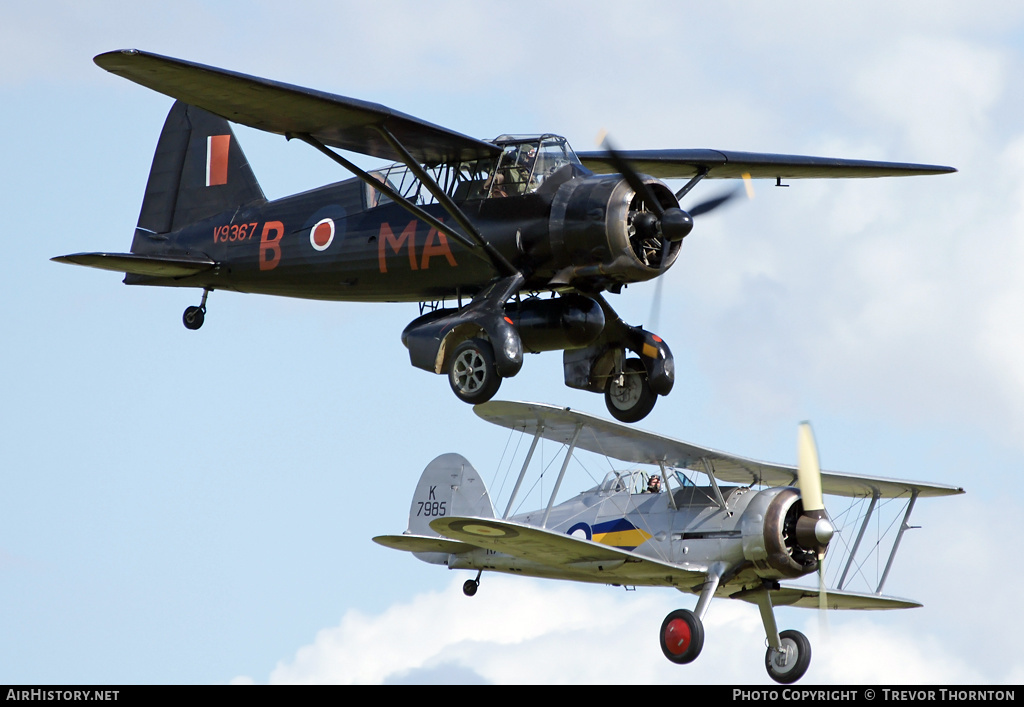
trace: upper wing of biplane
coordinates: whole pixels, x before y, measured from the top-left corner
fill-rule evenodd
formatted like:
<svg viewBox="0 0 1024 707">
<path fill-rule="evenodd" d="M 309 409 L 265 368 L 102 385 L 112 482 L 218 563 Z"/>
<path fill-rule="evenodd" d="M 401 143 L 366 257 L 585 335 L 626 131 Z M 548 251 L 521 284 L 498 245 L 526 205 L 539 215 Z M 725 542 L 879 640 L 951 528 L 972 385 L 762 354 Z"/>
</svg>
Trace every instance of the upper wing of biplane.
<svg viewBox="0 0 1024 707">
<path fill-rule="evenodd" d="M 278 134 L 307 134 L 327 145 L 393 161 L 400 161 L 404 158 L 382 135 L 381 128 L 387 128 L 419 163 L 428 164 L 495 156 L 501 151 L 495 145 L 461 134 L 377 104 L 131 49 L 100 54 L 93 59 L 101 68 L 171 97 L 202 108 L 233 122 Z"/>
<path fill-rule="evenodd" d="M 862 178 L 924 175 L 957 172 L 955 168 L 944 166 L 791 155 L 725 151 L 709 149 L 672 149 L 659 150 L 619 151 L 620 157 L 628 162 L 639 172 L 663 179 L 680 179 L 693 177 L 706 169 L 706 178 L 768 178 L 775 179 L 828 178 Z M 613 173 L 618 171 L 607 152 L 585 152 L 576 154 L 586 167 L 597 173 Z"/>
<path fill-rule="evenodd" d="M 474 410 L 480 417 L 495 424 L 567 444 L 576 438 L 576 447 L 631 463 L 656 464 L 713 474 L 719 480 L 747 485 L 796 486 L 797 470 L 795 466 L 761 462 L 676 440 L 561 407 L 536 403 L 492 401 L 475 406 Z M 824 493 L 841 496 L 856 497 L 877 495 L 883 498 L 905 497 L 915 495 L 923 497 L 963 494 L 963 488 L 949 485 L 822 471 L 822 489 Z"/>
<path fill-rule="evenodd" d="M 666 584 L 686 587 L 705 582 L 707 566 L 692 564 L 673 564 L 646 557 L 614 547 L 549 530 L 498 519 L 449 516 L 437 519 L 430 523 L 431 528 L 449 538 L 466 543 L 570 572 L 599 573 L 605 576 L 638 584 Z"/>
</svg>

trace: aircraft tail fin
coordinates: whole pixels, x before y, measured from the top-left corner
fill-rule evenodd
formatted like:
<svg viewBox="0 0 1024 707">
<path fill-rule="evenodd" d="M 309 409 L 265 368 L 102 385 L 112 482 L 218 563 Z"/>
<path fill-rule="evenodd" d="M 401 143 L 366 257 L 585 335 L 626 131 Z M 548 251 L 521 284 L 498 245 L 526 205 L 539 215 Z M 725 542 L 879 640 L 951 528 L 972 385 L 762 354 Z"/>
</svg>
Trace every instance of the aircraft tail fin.
<svg viewBox="0 0 1024 707">
<path fill-rule="evenodd" d="M 167 249 L 161 236 L 224 211 L 267 201 L 228 122 L 222 118 L 192 105 L 177 100 L 168 114 L 156 149 L 131 252 L 145 254 Z"/>
<path fill-rule="evenodd" d="M 478 473 L 464 457 L 454 452 L 436 457 L 424 470 L 415 491 L 410 509 L 408 533 L 420 536 L 438 536 L 437 532 L 430 528 L 429 522 L 439 517 L 455 515 L 466 517 L 494 518 L 494 510 L 485 485 Z"/>
</svg>

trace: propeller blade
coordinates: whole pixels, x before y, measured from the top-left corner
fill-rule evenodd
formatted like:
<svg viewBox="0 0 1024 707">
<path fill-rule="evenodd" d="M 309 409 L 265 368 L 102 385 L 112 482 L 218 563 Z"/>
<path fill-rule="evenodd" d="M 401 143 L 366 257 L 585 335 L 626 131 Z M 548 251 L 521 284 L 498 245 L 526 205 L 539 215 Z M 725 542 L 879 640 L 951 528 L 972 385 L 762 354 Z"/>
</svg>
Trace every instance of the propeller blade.
<svg viewBox="0 0 1024 707">
<path fill-rule="evenodd" d="M 825 579 L 824 558 L 824 553 L 819 555 L 819 608 L 819 627 L 822 635 L 827 638 L 829 635 L 829 626 L 827 610 L 827 591 Z"/>
<path fill-rule="evenodd" d="M 819 555 L 819 568 L 818 572 L 819 576 L 819 610 L 824 611 L 827 609 L 827 591 L 825 578 L 824 559 L 824 552 Z"/>
<path fill-rule="evenodd" d="M 742 178 L 744 182 L 744 185 L 748 198 L 752 200 L 755 196 L 751 174 L 748 172 L 742 174 Z"/>
<path fill-rule="evenodd" d="M 610 161 L 616 170 L 621 173 L 635 193 L 640 195 L 648 209 L 656 215 L 660 221 L 666 211 L 655 197 L 653 192 L 629 163 L 612 145 L 603 132 L 599 137 L 600 146 L 608 153 Z"/>
<path fill-rule="evenodd" d="M 691 216 L 696 217 L 710 212 L 726 204 L 732 200 L 744 190 L 740 187 L 736 188 L 710 199 L 703 201 L 688 209 Z"/>
<path fill-rule="evenodd" d="M 808 422 L 804 422 L 799 425 L 798 436 L 798 453 L 797 482 L 803 503 L 803 508 L 805 513 L 824 510 L 820 468 L 817 450 L 812 430 Z"/>
<path fill-rule="evenodd" d="M 653 331 L 657 331 L 659 325 L 662 295 L 663 285 L 663 277 L 659 276 L 656 283 L 647 326 L 648 330 Z M 663 257 L 661 269 L 664 270 L 664 263 L 665 259 Z"/>
</svg>

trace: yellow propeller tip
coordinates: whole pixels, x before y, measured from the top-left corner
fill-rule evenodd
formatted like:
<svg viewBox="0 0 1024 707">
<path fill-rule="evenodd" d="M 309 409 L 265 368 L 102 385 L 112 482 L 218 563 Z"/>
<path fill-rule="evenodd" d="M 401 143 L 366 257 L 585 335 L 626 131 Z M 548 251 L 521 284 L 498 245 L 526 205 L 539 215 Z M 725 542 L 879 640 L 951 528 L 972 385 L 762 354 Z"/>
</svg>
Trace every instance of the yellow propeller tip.
<svg viewBox="0 0 1024 707">
<path fill-rule="evenodd" d="M 755 195 L 754 194 L 754 190 L 752 180 L 750 173 L 743 173 L 742 177 L 748 199 L 753 199 Z"/>
</svg>

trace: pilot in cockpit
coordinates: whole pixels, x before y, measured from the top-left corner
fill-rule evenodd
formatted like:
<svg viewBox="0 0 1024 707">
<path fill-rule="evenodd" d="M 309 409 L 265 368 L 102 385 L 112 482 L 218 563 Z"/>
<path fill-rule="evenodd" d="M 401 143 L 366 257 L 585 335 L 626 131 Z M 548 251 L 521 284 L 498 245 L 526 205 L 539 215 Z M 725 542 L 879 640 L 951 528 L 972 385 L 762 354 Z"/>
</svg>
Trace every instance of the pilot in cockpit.
<svg viewBox="0 0 1024 707">
<path fill-rule="evenodd" d="M 660 476 L 656 475 L 652 475 L 649 480 L 645 493 L 661 493 L 661 481 Z"/>
</svg>

